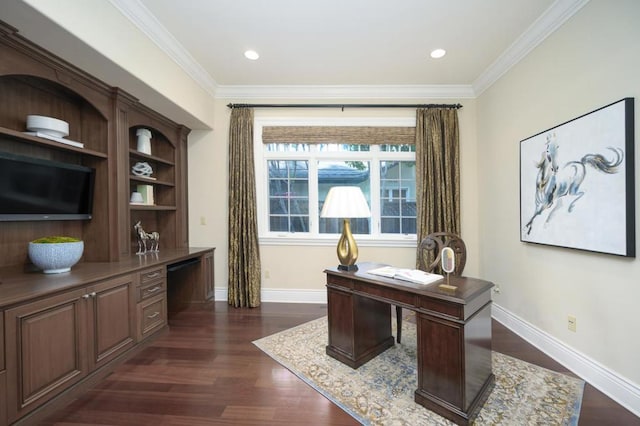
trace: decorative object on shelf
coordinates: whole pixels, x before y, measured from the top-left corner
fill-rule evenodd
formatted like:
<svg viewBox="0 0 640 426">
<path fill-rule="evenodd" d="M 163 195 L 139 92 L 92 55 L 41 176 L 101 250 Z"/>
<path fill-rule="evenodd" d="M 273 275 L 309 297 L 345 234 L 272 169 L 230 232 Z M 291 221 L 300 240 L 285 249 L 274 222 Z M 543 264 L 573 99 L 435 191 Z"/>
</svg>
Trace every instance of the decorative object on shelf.
<svg viewBox="0 0 640 426">
<path fill-rule="evenodd" d="M 150 178 L 150 177 L 153 172 L 153 170 L 151 166 L 146 162 L 138 162 L 132 167 L 131 171 L 133 175 L 144 177 Z"/>
<path fill-rule="evenodd" d="M 338 186 L 331 187 L 326 197 L 320 216 L 324 218 L 343 218 L 343 231 L 337 246 L 337 253 L 340 263 L 338 267 L 341 270 L 354 271 L 358 270 L 356 263 L 358 255 L 358 248 L 350 229 L 350 218 L 362 218 L 371 216 L 370 210 L 364 195 L 359 187 L 353 186 Z"/>
<path fill-rule="evenodd" d="M 53 236 L 51 237 L 44 237 L 30 242 L 28 249 L 29 258 L 34 265 L 46 274 L 53 274 L 67 272 L 79 261 L 82 256 L 84 248 L 84 242 L 78 239 L 71 237 Z"/>
<path fill-rule="evenodd" d="M 28 131 L 23 133 L 28 135 L 40 137 L 80 148 L 84 147 L 83 143 L 65 139 L 65 138 L 69 133 L 69 124 L 65 121 L 50 117 L 35 115 L 27 115 L 26 126 Z"/>
<path fill-rule="evenodd" d="M 142 196 L 142 203 L 146 205 L 154 205 L 154 189 L 153 185 L 137 185 L 137 192 L 141 194 Z"/>
<path fill-rule="evenodd" d="M 133 204 L 144 204 L 144 201 L 143 196 L 140 192 L 136 191 L 133 191 L 130 198 L 130 203 Z"/>
<path fill-rule="evenodd" d="M 141 221 L 137 221 L 134 227 L 136 233 L 138 245 L 138 251 L 136 254 L 140 255 L 149 252 L 159 252 L 159 233 L 154 231 L 149 233 L 145 232 L 141 225 Z"/>
<path fill-rule="evenodd" d="M 136 130 L 137 142 L 137 151 L 145 154 L 152 155 L 151 148 L 151 143 L 150 143 L 152 135 L 151 131 L 145 128 L 140 128 Z"/>
<path fill-rule="evenodd" d="M 36 115 L 28 115 L 26 121 L 26 126 L 27 130 L 61 138 L 65 137 L 69 135 L 69 124 L 65 121 L 51 117 Z"/>
</svg>

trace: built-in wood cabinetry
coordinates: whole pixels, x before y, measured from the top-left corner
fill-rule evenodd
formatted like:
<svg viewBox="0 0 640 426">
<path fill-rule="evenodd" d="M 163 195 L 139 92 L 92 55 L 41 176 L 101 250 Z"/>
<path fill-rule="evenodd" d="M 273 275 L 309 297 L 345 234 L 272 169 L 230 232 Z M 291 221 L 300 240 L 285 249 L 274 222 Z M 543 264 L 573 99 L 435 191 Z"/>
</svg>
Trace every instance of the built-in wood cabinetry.
<svg viewBox="0 0 640 426">
<path fill-rule="evenodd" d="M 4 331 L 4 312 L 0 309 L 0 395 L 6 395 L 6 372 L 5 368 Z M 0 425 L 7 424 L 6 397 L 0 397 Z"/>
<path fill-rule="evenodd" d="M 79 288 L 12 308 L 6 311 L 6 343 L 8 382 L 7 402 L 9 407 L 8 421 L 12 422 L 83 379 L 88 373 L 131 348 L 135 341 L 135 296 L 133 280 L 129 274 L 89 286 Z"/>
<path fill-rule="evenodd" d="M 137 249 L 133 224 L 139 220 L 147 232 L 160 232 L 161 248 L 188 248 L 187 169 L 187 138 L 189 129 L 172 121 L 143 105 L 132 96 L 117 88 L 111 87 L 25 40 L 10 27 L 0 21 L 0 147 L 0 151 L 92 167 L 96 172 L 92 220 L 9 222 L 0 222 L 0 266 L 28 263 L 27 250 L 29 240 L 49 235 L 67 235 L 83 239 L 85 246 L 83 261 L 100 262 L 117 261 L 135 253 Z M 27 116 L 32 114 L 49 116 L 69 122 L 69 140 L 83 143 L 83 148 L 25 134 Z M 130 194 L 140 183 L 153 186 L 155 205 L 148 206 L 130 205 Z M 136 132 L 140 127 L 152 131 L 151 155 L 138 152 Z M 154 171 L 150 179 L 131 174 L 131 167 L 138 162 L 147 162 Z"/>
<path fill-rule="evenodd" d="M 0 21 L 0 151 L 66 163 L 83 165 L 95 169 L 93 216 L 90 220 L 0 222 L 0 426 L 16 422 L 35 423 L 43 411 L 67 400 L 128 356 L 133 348 L 168 326 L 169 287 L 179 295 L 181 303 L 204 302 L 213 298 L 213 249 L 189 248 L 187 197 L 187 137 L 190 130 L 153 111 L 122 90 L 109 86 L 21 37 L 16 30 Z M 27 255 L 29 240 L 52 235 L 65 235 L 83 239 L 85 248 L 82 260 L 67 273 L 46 275 L 32 269 Z M 25 134 L 27 115 L 51 116 L 69 123 L 69 140 L 82 143 L 79 147 Z M 137 247 L 133 225 L 140 220 L 146 231 L 160 233 L 160 252 L 136 255 Z M 154 205 L 131 205 L 129 196 L 141 183 L 153 187 Z M 138 152 L 136 131 L 142 127 L 151 131 L 151 154 Z M 147 162 L 154 171 L 150 178 L 133 175 L 130 169 L 138 162 Z M 166 270 L 176 263 L 181 265 L 182 272 L 168 277 Z"/>
<path fill-rule="evenodd" d="M 138 317 L 137 334 L 138 340 L 142 340 L 167 324 L 167 301 L 166 290 L 167 286 L 166 275 L 166 268 L 163 266 L 146 270 L 139 272 L 139 282 L 137 294 L 137 303 Z"/>
</svg>

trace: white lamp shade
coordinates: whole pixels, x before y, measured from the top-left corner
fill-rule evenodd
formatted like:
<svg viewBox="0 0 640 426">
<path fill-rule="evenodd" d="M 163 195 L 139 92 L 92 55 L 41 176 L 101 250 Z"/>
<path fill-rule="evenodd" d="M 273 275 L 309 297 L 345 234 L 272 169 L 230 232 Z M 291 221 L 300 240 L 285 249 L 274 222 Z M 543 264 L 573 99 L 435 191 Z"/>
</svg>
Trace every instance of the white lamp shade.
<svg viewBox="0 0 640 426">
<path fill-rule="evenodd" d="M 338 186 L 331 187 L 326 197 L 320 216 L 326 218 L 362 218 L 371 216 L 370 210 L 364 195 L 359 187 L 353 186 Z"/>
</svg>

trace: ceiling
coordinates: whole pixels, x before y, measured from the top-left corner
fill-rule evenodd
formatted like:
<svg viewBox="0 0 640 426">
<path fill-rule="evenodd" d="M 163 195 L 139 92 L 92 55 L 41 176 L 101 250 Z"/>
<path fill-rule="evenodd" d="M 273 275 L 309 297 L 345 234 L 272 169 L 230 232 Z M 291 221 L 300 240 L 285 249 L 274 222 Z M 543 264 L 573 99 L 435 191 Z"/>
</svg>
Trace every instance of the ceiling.
<svg viewBox="0 0 640 426">
<path fill-rule="evenodd" d="M 193 0 L 93 0 L 96 12 L 112 6 L 152 41 L 212 97 L 237 101 L 244 99 L 460 99 L 477 97 L 582 7 L 588 0 Z M 48 0 L 0 0 L 0 18 L 19 29 L 22 35 L 95 76 L 134 95 L 147 105 L 193 128 L 205 127 L 209 118 L 185 108 L 113 61 L 110 56 L 92 48 L 72 32 L 74 21 L 66 19 L 67 29 L 58 24 L 56 19 L 40 12 L 38 6 L 51 6 Z M 243 54 L 248 48 L 258 51 L 261 57 L 256 61 L 247 60 Z M 436 48 L 447 49 L 446 57 L 436 60 L 428 54 Z M 91 24 L 100 35 L 109 34 L 98 18 Z M 64 0 L 58 6 L 58 13 L 73 7 L 76 0 Z"/>
<path fill-rule="evenodd" d="M 324 0 L 320 2 L 295 0 L 191 0 L 180 2 L 173 0 L 109 0 L 168 52 L 182 51 L 182 64 L 193 74 L 204 76 L 210 86 L 348 85 L 481 85 L 492 78 L 486 73 L 502 73 L 509 62 L 517 61 L 555 29 L 586 1 L 582 0 L 402 0 Z M 444 58 L 435 60 L 428 55 L 434 48 L 444 48 L 448 52 Z M 242 54 L 247 49 L 254 49 L 261 55 L 257 61 L 247 60 Z"/>
</svg>

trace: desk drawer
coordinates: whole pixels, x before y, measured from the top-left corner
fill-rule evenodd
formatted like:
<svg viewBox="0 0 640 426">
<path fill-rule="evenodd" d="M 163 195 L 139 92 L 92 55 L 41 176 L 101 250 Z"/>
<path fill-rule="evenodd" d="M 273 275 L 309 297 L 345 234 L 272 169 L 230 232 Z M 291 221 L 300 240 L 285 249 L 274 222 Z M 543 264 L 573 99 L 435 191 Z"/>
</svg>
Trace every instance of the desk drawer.
<svg viewBox="0 0 640 426">
<path fill-rule="evenodd" d="M 141 340 L 152 334 L 157 330 L 163 327 L 167 322 L 167 312 L 166 297 L 163 295 L 159 295 L 146 300 L 138 304 L 138 339 Z"/>
<path fill-rule="evenodd" d="M 159 279 L 166 277 L 166 270 L 165 266 L 161 266 L 157 267 L 144 270 L 139 273 L 140 281 L 140 285 L 144 285 L 154 280 Z"/>
<path fill-rule="evenodd" d="M 418 305 L 421 310 L 426 313 L 430 313 L 426 311 L 428 311 L 442 315 L 448 316 L 460 320 L 464 319 L 464 310 L 463 312 L 464 305 L 461 305 L 448 302 L 425 297 L 421 297 Z"/>
<path fill-rule="evenodd" d="M 159 295 L 164 295 L 166 290 L 166 279 L 162 279 L 150 282 L 145 285 L 141 285 L 137 290 L 137 301 L 140 302 L 151 297 Z"/>
<path fill-rule="evenodd" d="M 394 288 L 368 283 L 358 281 L 355 284 L 354 291 L 362 292 L 370 296 L 376 296 L 379 298 L 384 299 L 391 303 L 397 303 L 408 306 L 413 308 L 415 305 L 416 297 L 413 293 L 406 291 Z"/>
<path fill-rule="evenodd" d="M 353 282 L 351 279 L 338 276 L 331 275 L 327 275 L 327 284 L 346 288 L 347 289 L 353 289 Z"/>
</svg>

